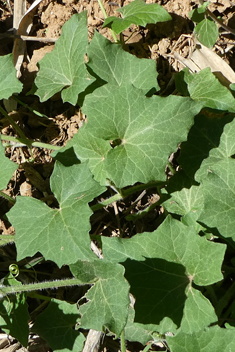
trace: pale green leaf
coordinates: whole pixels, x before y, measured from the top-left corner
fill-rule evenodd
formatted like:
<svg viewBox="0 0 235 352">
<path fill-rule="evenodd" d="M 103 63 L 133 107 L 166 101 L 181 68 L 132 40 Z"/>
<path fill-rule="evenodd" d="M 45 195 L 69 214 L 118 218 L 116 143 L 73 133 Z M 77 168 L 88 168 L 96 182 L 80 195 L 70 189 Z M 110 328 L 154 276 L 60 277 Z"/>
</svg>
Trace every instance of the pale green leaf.
<svg viewBox="0 0 235 352">
<path fill-rule="evenodd" d="M 89 219 L 92 212 L 87 204 L 106 189 L 94 181 L 86 163 L 82 164 L 76 164 L 70 167 L 65 167 L 57 161 L 51 179 L 51 188 L 55 195 L 59 203 L 59 208 L 50 208 L 44 203 L 36 199 L 27 197 L 17 197 L 17 201 L 15 205 L 8 214 L 9 219 L 14 227 L 16 232 L 15 239 L 17 250 L 18 260 L 31 256 L 40 251 L 46 259 L 52 260 L 59 265 L 74 263 L 79 259 L 84 259 L 93 258 L 93 254 L 90 249 L 90 240 L 89 236 L 90 224 Z"/>
<path fill-rule="evenodd" d="M 204 45 L 210 48 L 212 48 L 214 45 L 219 35 L 219 31 L 217 26 L 216 23 L 208 18 L 204 18 L 202 21 L 197 24 L 194 30 L 195 33 L 198 40 Z"/>
<path fill-rule="evenodd" d="M 125 328 L 125 336 L 126 340 L 131 341 L 137 341 L 143 344 L 144 346 L 148 341 L 152 341 L 157 339 L 155 338 L 161 339 L 165 334 L 170 332 L 175 334 L 177 331 L 177 327 L 170 318 L 166 317 L 163 319 L 159 325 L 153 324 L 142 324 L 134 322 L 135 313 L 134 309 L 130 305 L 129 310 L 129 312 L 127 324 Z"/>
<path fill-rule="evenodd" d="M 95 80 L 87 71 L 85 63 L 85 56 L 88 43 L 87 24 L 87 16 L 86 12 L 81 12 L 83 13 L 73 15 L 63 26 L 62 33 L 55 45 L 55 47 L 51 53 L 46 54 L 44 58 L 39 63 L 40 69 L 35 81 L 37 89 L 35 94 L 39 96 L 41 102 L 46 101 L 56 93 L 62 91 L 61 95 L 64 102 L 68 102 L 74 105 L 77 104 L 78 94 L 85 90 L 87 86 Z"/>
<path fill-rule="evenodd" d="M 123 19 L 112 16 L 111 18 L 109 17 L 105 20 L 104 25 L 110 27 L 118 34 L 127 28 L 132 24 L 139 25 L 145 27 L 147 23 L 152 23 L 163 22 L 171 20 L 171 17 L 165 9 L 161 6 L 157 4 L 147 4 L 142 0 L 135 0 L 129 4 L 117 10 L 117 11 L 121 13 L 123 17 Z"/>
<path fill-rule="evenodd" d="M 192 279 L 198 285 L 209 285 L 222 279 L 221 267 L 226 247 L 225 245 L 207 241 L 205 238 L 197 236 L 195 230 L 186 226 L 180 222 L 168 216 L 164 222 L 154 232 L 138 234 L 129 239 L 110 238 L 102 237 L 102 247 L 106 259 L 118 262 L 123 262 L 129 258 L 134 260 L 143 261 L 147 258 L 160 258 L 170 262 L 182 264 L 186 269 L 186 273 L 190 280 Z"/>
<path fill-rule="evenodd" d="M 0 142 L 0 190 L 4 189 L 6 188 L 8 183 L 13 175 L 14 171 L 17 169 L 18 165 L 16 164 L 8 158 L 5 155 L 5 150 Z"/>
<path fill-rule="evenodd" d="M 165 207 L 168 212 L 183 216 L 181 220 L 184 224 L 194 226 L 198 233 L 201 228 L 200 225 L 196 222 L 200 215 L 203 210 L 204 199 L 200 187 L 192 186 L 190 189 L 184 188 L 180 191 L 176 191 L 170 195 L 171 197 L 166 201 L 161 204 Z"/>
<path fill-rule="evenodd" d="M 81 128 L 73 140 L 75 152 L 80 160 L 89 160 L 89 165 L 96 179 L 106 185 L 106 177 L 114 182 L 118 188 L 140 182 L 147 182 L 155 180 L 165 180 L 165 169 L 170 153 L 177 149 L 178 144 L 185 139 L 188 131 L 193 122 L 193 117 L 201 110 L 201 104 L 193 102 L 190 98 L 171 96 L 164 98 L 157 96 L 149 98 L 145 97 L 140 90 L 135 88 L 129 84 L 111 89 L 106 85 L 96 90 L 93 94 L 86 96 L 83 107 L 83 111 L 88 117 L 88 122 L 85 129 Z M 89 139 L 86 146 L 83 141 Z M 92 135 L 95 139 L 92 144 Z"/>
<path fill-rule="evenodd" d="M 89 62 L 88 65 L 94 72 L 97 75 L 103 80 L 115 86 L 119 86 L 128 82 L 137 88 L 142 89 L 145 94 L 153 88 L 160 90 L 157 81 L 156 63 L 154 60 L 144 59 L 140 59 L 123 50 L 121 45 L 115 44 L 111 42 L 95 31 L 95 34 L 89 46 L 88 51 Z M 111 90 L 115 88 L 108 88 Z"/>
<path fill-rule="evenodd" d="M 30 318 L 28 311 L 28 305 L 26 301 L 26 294 L 22 293 L 10 296 L 0 301 L 0 327 L 5 333 L 9 334 L 18 340 L 22 345 L 26 347 L 28 343 L 28 339 L 29 329 L 28 322 Z M 3 283 L 4 285 L 8 286 L 8 285 L 12 286 L 22 284 L 14 278 L 10 273 L 8 276 L 4 278 Z"/>
<path fill-rule="evenodd" d="M 182 332 L 178 333 L 175 337 L 167 337 L 167 342 L 172 352 L 222 352 L 233 352 L 235 349 L 235 337 L 234 330 L 226 329 L 215 326 L 207 329 L 196 332 L 192 334 L 187 334 Z"/>
<path fill-rule="evenodd" d="M 110 331 L 119 336 L 126 324 L 128 313 L 128 307 L 130 303 L 129 296 L 129 286 L 124 277 L 124 268 L 118 264 L 103 260 L 98 260 L 91 262 L 81 261 L 69 266 L 73 275 L 85 283 L 94 283 L 94 285 L 85 296 L 88 302 L 80 306 L 79 311 L 81 314 L 81 327 L 87 329 L 92 329 L 100 331 L 105 327 Z"/>
<path fill-rule="evenodd" d="M 190 74 L 192 73 L 185 74 L 185 80 L 188 85 L 188 90 L 192 99 L 196 101 L 200 101 L 204 103 L 204 106 L 209 107 L 213 109 L 223 110 L 228 111 L 235 112 L 235 99 L 229 89 L 222 85 L 219 81 L 211 71 L 210 68 L 206 68 L 196 73 Z"/>
<path fill-rule="evenodd" d="M 74 330 L 74 326 L 78 321 L 78 315 L 79 317 L 77 306 L 76 304 L 70 304 L 64 301 L 60 301 L 55 299 L 52 299 L 49 305 L 44 312 L 37 316 L 36 321 L 33 326 L 32 330 L 41 336 L 45 340 L 46 340 L 54 352 L 75 352 L 82 351 L 85 339 L 83 335 L 78 331 Z"/>
<path fill-rule="evenodd" d="M 102 182 L 106 177 L 105 176 L 106 173 L 104 167 L 104 161 L 108 152 L 110 149 L 110 142 L 103 139 L 95 136 L 89 131 L 89 126 L 88 128 L 86 124 L 82 129 L 79 130 L 78 134 L 76 134 L 71 142 L 79 158 L 81 162 L 89 160 L 89 165 L 90 169 L 95 176 L 95 178 L 98 182 Z"/>
<path fill-rule="evenodd" d="M 218 319 L 213 307 L 208 299 L 204 296 L 203 296 L 201 292 L 191 287 L 188 292 L 187 298 L 184 309 L 184 315 L 181 324 L 181 331 L 190 334 L 199 331 L 213 323 L 217 322 Z"/>
<path fill-rule="evenodd" d="M 143 344 L 144 346 L 148 341 L 152 340 L 152 337 L 151 332 L 154 330 L 150 331 L 146 328 L 145 329 L 145 325 L 137 323 L 134 323 L 134 319 L 135 313 L 134 309 L 130 306 L 129 309 L 128 320 L 125 329 L 125 336 L 126 340 L 131 341 L 137 341 Z"/>
<path fill-rule="evenodd" d="M 20 93 L 22 89 L 23 85 L 22 84 L 16 77 L 16 71 L 13 63 L 13 59 L 12 54 L 8 54 L 10 55 L 0 56 L 0 80 L 1 84 L 0 89 L 0 100 L 4 99 L 8 99 L 13 93 Z"/>
<path fill-rule="evenodd" d="M 130 284 L 132 293 L 136 299 L 135 307 L 136 313 L 135 321 L 147 324 L 159 324 L 164 317 L 170 317 L 173 322 L 179 326 L 183 315 L 183 307 L 187 297 L 186 292 L 186 288 L 192 280 L 198 285 L 208 285 L 213 283 L 222 279 L 221 267 L 226 247 L 225 245 L 210 242 L 203 238 L 198 236 L 191 228 L 168 216 L 161 226 L 155 232 L 138 234 L 129 239 L 111 238 L 102 238 L 102 247 L 105 258 L 112 261 L 121 262 L 125 266 L 126 272 L 125 276 Z"/>
</svg>

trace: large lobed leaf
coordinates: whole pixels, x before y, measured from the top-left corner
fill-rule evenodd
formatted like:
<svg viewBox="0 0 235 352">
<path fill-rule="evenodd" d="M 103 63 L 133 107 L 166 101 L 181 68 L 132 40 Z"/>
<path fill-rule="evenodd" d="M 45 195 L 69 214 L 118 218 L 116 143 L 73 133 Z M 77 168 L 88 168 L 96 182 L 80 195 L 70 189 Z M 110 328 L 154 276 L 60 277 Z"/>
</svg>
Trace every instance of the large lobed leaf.
<svg viewBox="0 0 235 352">
<path fill-rule="evenodd" d="M 135 321 L 147 324 L 159 324 L 164 317 L 169 317 L 178 327 L 183 317 L 183 311 L 186 299 L 190 292 L 190 285 L 187 292 L 188 285 L 192 280 L 198 285 L 208 285 L 213 283 L 222 279 L 221 268 L 226 246 L 221 244 L 216 244 L 208 241 L 204 238 L 197 236 L 193 229 L 168 216 L 161 226 L 152 233 L 146 233 L 138 234 L 130 239 L 108 238 L 102 238 L 102 244 L 103 252 L 106 259 L 115 262 L 121 262 L 125 267 L 126 271 L 125 275 L 131 287 L 130 290 L 136 299 L 135 307 L 136 313 Z M 202 322 L 202 313 L 197 313 L 197 303 L 192 301 L 191 306 L 195 316 L 199 314 L 199 318 L 196 319 L 197 326 L 201 326 Z M 208 307 L 208 311 L 209 321 L 216 316 L 212 314 L 213 309 Z M 187 314 L 193 318 L 192 312 L 188 312 Z M 188 319 L 186 316 L 185 328 Z"/>
<path fill-rule="evenodd" d="M 15 239 L 17 250 L 18 260 L 34 255 L 38 251 L 42 253 L 45 258 L 52 260 L 60 266 L 76 262 L 79 259 L 83 259 L 94 258 L 90 248 L 90 241 L 89 236 L 90 224 L 89 219 L 92 212 L 87 204 L 106 189 L 94 181 L 86 163 L 66 167 L 57 162 L 51 177 L 51 188 L 55 195 L 59 203 L 59 208 L 55 209 L 49 208 L 45 203 L 33 198 L 23 197 L 19 196 L 15 205 L 8 214 L 9 219 L 14 227 L 16 232 Z"/>
<path fill-rule="evenodd" d="M 186 138 L 189 129 L 193 122 L 193 117 L 201 110 L 201 104 L 193 102 L 190 98 L 171 96 L 164 98 L 157 96 L 149 98 L 145 97 L 140 89 L 136 89 L 130 84 L 123 84 L 119 87 L 110 86 L 107 84 L 86 97 L 83 106 L 83 111 L 88 117 L 88 122 L 85 127 L 81 128 L 73 140 L 74 150 L 81 161 L 89 160 L 89 165 L 96 180 L 106 185 L 106 179 L 110 179 L 119 188 L 139 182 L 145 183 L 154 180 L 165 180 L 165 169 L 170 153 L 177 149 L 178 144 Z"/>
<path fill-rule="evenodd" d="M 87 71 L 85 63 L 85 56 L 88 43 L 87 20 L 87 16 L 86 12 L 81 12 L 83 13 L 73 15 L 70 20 L 65 23 L 63 27 L 61 36 L 56 43 L 55 47 L 51 53 L 46 54 L 44 58 L 39 63 L 40 69 L 35 81 L 37 88 L 36 93 L 42 102 L 47 100 L 56 93 L 62 91 L 61 95 L 64 102 L 68 102 L 74 105 L 77 103 L 78 94 L 84 91 L 88 85 L 89 85 L 95 80 Z"/>
<path fill-rule="evenodd" d="M 118 34 L 127 28 L 132 24 L 134 24 L 142 26 L 146 26 L 146 24 L 151 23 L 163 22 L 171 20 L 171 17 L 165 9 L 161 6 L 157 4 L 147 4 L 142 0 L 136 0 L 116 11 L 122 14 L 123 18 L 119 18 L 114 16 L 111 16 L 106 19 L 105 18 L 104 27 L 106 26 L 111 28 Z"/>
<path fill-rule="evenodd" d="M 209 328 L 196 332 L 192 334 L 188 334 L 181 332 L 174 337 L 167 337 L 167 342 L 172 352 L 222 352 L 230 352 L 235 350 L 235 339 L 234 330 L 224 329 L 216 326 Z"/>
<path fill-rule="evenodd" d="M 137 88 L 142 89 L 144 93 L 146 93 L 154 88 L 159 91 L 157 80 L 156 64 L 154 60 L 144 59 L 140 59 L 123 50 L 121 45 L 115 44 L 111 42 L 95 31 L 94 36 L 89 46 L 88 51 L 89 62 L 88 65 L 96 75 L 106 82 L 115 86 L 119 86 L 128 82 Z M 113 86 L 108 89 L 112 90 Z"/>
<path fill-rule="evenodd" d="M 75 277 L 87 284 L 94 283 L 94 285 L 85 296 L 88 302 L 80 306 L 79 311 L 81 314 L 81 327 L 87 329 L 93 329 L 101 331 L 105 328 L 119 336 L 126 325 L 128 313 L 128 307 L 130 302 L 129 297 L 129 285 L 124 277 L 124 268 L 118 264 L 103 260 L 95 260 L 93 261 L 80 261 L 70 266 L 71 271 Z"/>
</svg>

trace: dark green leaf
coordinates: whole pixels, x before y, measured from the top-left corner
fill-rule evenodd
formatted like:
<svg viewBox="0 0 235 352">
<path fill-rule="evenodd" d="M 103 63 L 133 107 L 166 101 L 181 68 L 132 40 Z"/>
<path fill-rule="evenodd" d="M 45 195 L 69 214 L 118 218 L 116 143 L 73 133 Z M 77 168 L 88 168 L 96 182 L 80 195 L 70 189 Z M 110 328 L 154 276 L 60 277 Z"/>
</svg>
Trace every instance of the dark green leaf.
<svg viewBox="0 0 235 352">
<path fill-rule="evenodd" d="M 144 59 L 140 59 L 123 50 L 121 45 L 112 43 L 97 32 L 95 34 L 89 46 L 88 51 L 89 62 L 88 65 L 96 75 L 97 75 L 103 80 L 113 86 L 120 86 L 128 82 L 137 88 L 142 89 L 145 94 L 153 88 L 159 90 L 157 79 L 156 63 L 154 60 Z M 113 91 L 114 87 L 109 86 L 109 90 Z"/>
<path fill-rule="evenodd" d="M 86 12 L 81 12 L 83 13 L 73 15 L 70 20 L 65 23 L 62 30 L 62 34 L 56 43 L 52 52 L 47 54 L 39 63 L 40 69 L 35 81 L 37 88 L 37 90 L 35 94 L 39 96 L 42 102 L 47 100 L 55 94 L 61 91 L 62 98 L 64 102 L 69 102 L 74 105 L 77 104 L 78 94 L 84 91 L 86 87 L 92 83 L 94 79 L 87 71 L 85 63 L 85 56 L 88 44 L 87 21 L 87 16 Z"/>
<path fill-rule="evenodd" d="M 45 340 L 46 340 L 54 352 L 75 352 L 82 351 L 85 339 L 83 335 L 78 331 L 74 330 L 74 326 L 78 321 L 78 310 L 76 304 L 70 304 L 64 301 L 60 301 L 53 298 L 49 305 L 45 310 L 45 311 L 38 316 L 34 325 L 33 326 L 32 330 L 41 336 Z"/>
<path fill-rule="evenodd" d="M 106 19 L 104 23 L 104 27 L 106 26 L 110 27 L 118 34 L 127 28 L 132 24 L 140 25 L 142 26 L 146 26 L 146 24 L 151 23 L 163 22 L 171 20 L 171 16 L 168 13 L 164 8 L 157 4 L 147 4 L 142 0 L 136 0 L 116 11 L 120 12 L 124 18 L 118 18 L 113 16 Z"/>
<path fill-rule="evenodd" d="M 51 187 L 59 203 L 59 209 L 49 208 L 46 204 L 34 198 L 24 197 L 17 197 L 17 201 L 15 205 L 8 214 L 8 216 L 16 231 L 15 239 L 18 256 L 18 260 L 31 256 L 40 251 L 46 259 L 52 260 L 60 266 L 75 262 L 80 258 L 82 259 L 93 258 L 93 254 L 90 249 L 90 240 L 89 236 L 90 224 L 89 219 L 92 212 L 87 204 L 106 189 L 100 186 L 93 178 L 86 163 L 78 165 L 76 164 L 70 167 L 65 167 L 57 161 L 51 179 Z"/>
<path fill-rule="evenodd" d="M 128 307 L 130 303 L 129 296 L 129 286 L 124 277 L 124 269 L 121 265 L 112 263 L 110 261 L 100 260 L 94 261 L 80 261 L 70 266 L 73 275 L 85 283 L 94 283 L 94 285 L 85 296 L 88 302 L 80 306 L 79 311 L 81 314 L 81 327 L 87 329 L 92 329 L 102 331 L 104 327 L 110 329 L 108 330 L 119 336 L 126 325 L 128 313 Z"/>
</svg>

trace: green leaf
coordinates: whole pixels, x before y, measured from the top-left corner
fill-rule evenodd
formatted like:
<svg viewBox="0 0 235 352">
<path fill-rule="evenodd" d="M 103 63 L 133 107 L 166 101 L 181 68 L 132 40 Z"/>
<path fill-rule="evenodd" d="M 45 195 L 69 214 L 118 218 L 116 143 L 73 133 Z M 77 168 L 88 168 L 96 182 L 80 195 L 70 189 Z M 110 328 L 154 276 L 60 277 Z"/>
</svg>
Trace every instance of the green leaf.
<svg viewBox="0 0 235 352">
<path fill-rule="evenodd" d="M 8 158 L 5 155 L 5 149 L 0 142 L 0 190 L 5 189 L 13 174 L 16 169 L 17 169 L 18 165 L 16 164 Z"/>
<path fill-rule="evenodd" d="M 93 258 L 93 254 L 90 249 L 90 240 L 89 236 L 90 224 L 89 219 L 92 212 L 87 204 L 106 189 L 94 181 L 86 163 L 82 164 L 76 164 L 70 167 L 66 167 L 57 162 L 56 163 L 51 179 L 51 188 L 55 195 L 59 203 L 59 209 L 54 209 L 50 208 L 44 203 L 36 199 L 27 197 L 17 197 L 17 201 L 14 207 L 10 211 L 8 216 L 16 232 L 15 239 L 18 256 L 18 260 L 31 256 L 40 251 L 46 259 L 52 260 L 60 266 L 76 262 L 79 258 L 84 259 Z"/>
<path fill-rule="evenodd" d="M 147 329 L 145 329 L 145 325 L 137 323 L 134 323 L 134 318 L 135 312 L 133 308 L 131 307 L 129 307 L 129 311 L 127 324 L 125 328 L 125 339 L 129 341 L 137 341 L 143 344 L 144 345 L 149 341 L 152 339 L 151 331 L 150 331 Z"/>
<path fill-rule="evenodd" d="M 134 322 L 135 313 L 134 309 L 130 306 L 129 308 L 129 312 L 127 324 L 125 328 L 125 336 L 126 340 L 131 341 L 137 341 L 143 344 L 144 346 L 148 341 L 152 341 L 154 340 L 158 337 L 159 340 L 160 335 L 164 336 L 165 334 L 170 332 L 175 334 L 177 331 L 177 327 L 172 321 L 170 318 L 166 317 L 161 321 L 160 325 L 152 324 L 142 324 Z"/>
<path fill-rule="evenodd" d="M 161 204 L 167 209 L 168 212 L 176 214 L 183 216 L 182 217 L 181 221 L 186 225 L 190 226 L 194 226 L 195 229 L 198 233 L 202 227 L 196 222 L 200 215 L 203 210 L 204 199 L 200 189 L 201 188 L 193 185 L 190 189 L 184 188 L 180 191 L 175 192 L 171 194 L 171 198 Z"/>
<path fill-rule="evenodd" d="M 20 294 L 12 295 L 0 301 L 0 328 L 8 334 L 9 334 L 18 340 L 25 348 L 28 344 L 28 339 L 29 329 L 28 322 L 30 318 L 28 311 L 28 305 L 26 301 L 26 295 L 23 293 Z M 10 285 L 12 286 L 21 284 L 10 274 L 9 277 L 6 277 L 3 282 L 4 285 Z"/>
<path fill-rule="evenodd" d="M 207 298 L 203 296 L 201 292 L 191 287 L 188 292 L 188 296 L 185 304 L 184 311 L 184 315 L 181 324 L 181 331 L 190 334 L 199 331 L 213 323 L 215 323 L 218 319 L 213 307 L 210 302 Z"/>
<path fill-rule="evenodd" d="M 20 93 L 22 89 L 23 85 L 22 84 L 16 77 L 16 71 L 13 63 L 13 59 L 12 54 L 8 54 L 10 55 L 0 56 L 0 80 L 1 84 L 0 91 L 0 100 L 4 99 L 8 99 L 13 93 Z"/>
<path fill-rule="evenodd" d="M 216 326 L 191 334 L 187 334 L 182 332 L 178 333 L 175 337 L 167 337 L 167 342 L 171 351 L 174 352 L 222 352 L 230 352 L 235 350 L 235 339 L 234 330 L 226 329 Z"/>
<path fill-rule="evenodd" d="M 197 23 L 202 21 L 205 17 L 205 13 L 209 4 L 209 1 L 205 2 L 202 3 L 204 4 L 199 4 L 199 7 L 196 8 L 189 12 L 189 17 L 190 17 L 192 21 Z"/>
<path fill-rule="evenodd" d="M 74 330 L 74 326 L 78 321 L 78 310 L 76 304 L 70 304 L 64 301 L 60 301 L 55 299 L 52 299 L 49 305 L 44 312 L 37 317 L 32 329 L 34 333 L 35 332 L 45 340 L 46 340 L 54 352 L 73 352 L 82 351 L 85 339 L 83 335 L 78 331 Z"/>
<path fill-rule="evenodd" d="M 130 303 L 129 296 L 129 286 L 124 277 L 124 268 L 118 264 L 103 260 L 95 260 L 94 262 L 81 261 L 69 266 L 73 275 L 81 280 L 85 283 L 94 283 L 94 285 L 85 296 L 88 302 L 80 306 L 79 311 L 81 314 L 81 327 L 85 329 L 92 329 L 100 331 L 105 327 L 118 336 L 119 336 L 126 324 L 128 313 L 128 307 Z"/>
<path fill-rule="evenodd" d="M 207 226 L 212 227 L 217 227 L 221 235 L 225 237 L 231 237 L 235 241 L 234 227 L 235 223 L 235 204 L 234 200 L 235 192 L 235 159 L 228 159 L 217 162 L 211 158 L 211 166 L 208 167 L 207 171 L 207 175 L 202 181 L 201 190 L 204 197 L 204 210 L 201 214 L 198 220 Z"/>
<path fill-rule="evenodd" d="M 198 182 L 200 182 L 210 173 L 214 173 L 211 169 L 212 166 L 220 165 L 220 163 L 229 163 L 233 164 L 234 157 L 232 160 L 231 158 L 235 153 L 234 137 L 235 129 L 235 119 L 225 125 L 223 133 L 220 137 L 219 144 L 215 145 L 216 148 L 212 149 L 209 154 L 209 157 L 203 161 L 200 168 L 197 172 L 195 177 Z M 225 174 L 229 173 L 227 171 Z M 220 166 L 217 167 L 220 168 Z"/>
<path fill-rule="evenodd" d="M 217 227 L 222 236 L 227 237 L 231 237 L 235 240 L 234 232 L 235 202 L 234 204 L 235 184 L 235 159 L 230 157 L 235 154 L 234 134 L 235 136 L 235 120 L 234 120 L 225 126 L 223 134 L 222 134 L 218 148 L 212 149 L 209 156 L 202 164 L 196 175 L 196 179 L 201 183 L 201 189 L 204 199 L 204 209 L 199 218 L 200 221 L 210 227 Z"/>
<path fill-rule="evenodd" d="M 235 99 L 230 91 L 224 86 L 218 80 L 211 71 L 210 68 L 206 68 L 197 73 L 191 74 L 185 74 L 185 80 L 188 85 L 188 90 L 192 99 L 196 101 L 202 101 L 204 104 L 204 106 L 214 109 L 235 112 Z"/>
<path fill-rule="evenodd" d="M 232 121 L 233 117 L 232 115 L 228 115 L 222 116 L 215 111 L 210 113 L 205 111 L 205 114 L 201 114 L 196 116 L 194 124 L 189 133 L 187 142 L 183 142 L 181 146 L 181 150 L 180 157 L 177 159 L 181 166 L 190 177 L 193 178 L 195 173 L 200 167 L 202 161 L 208 157 L 210 150 L 219 146 L 220 140 L 221 135 L 226 124 Z"/>
<path fill-rule="evenodd" d="M 145 27 L 147 23 L 152 23 L 163 22 L 171 20 L 171 16 L 168 13 L 164 8 L 157 4 L 147 4 L 142 0 L 136 0 L 116 11 L 122 13 L 123 19 L 112 16 L 107 18 L 104 23 L 104 27 L 108 26 L 118 34 L 127 28 L 132 24 L 139 25 Z"/>
<path fill-rule="evenodd" d="M 214 21 L 207 18 L 204 19 L 196 25 L 194 31 L 198 40 L 204 45 L 210 48 L 212 48 L 214 45 L 219 35 L 218 27 Z"/>
<path fill-rule="evenodd" d="M 89 160 L 89 165 L 96 179 L 104 185 L 107 178 L 115 183 L 117 187 L 124 187 L 139 182 L 147 182 L 155 180 L 165 180 L 165 166 L 171 153 L 176 150 L 179 143 L 184 140 L 196 114 L 200 111 L 201 105 L 193 102 L 190 98 L 171 96 L 164 98 L 157 96 L 146 98 L 141 91 L 128 84 L 111 89 L 106 85 L 98 89 L 91 95 L 86 96 L 82 111 L 88 116 L 88 122 L 85 128 L 81 128 L 73 140 L 75 152 L 80 160 Z M 91 141 L 94 136 L 94 142 Z M 83 143 L 88 140 L 86 144 Z"/>
<path fill-rule="evenodd" d="M 87 16 L 86 12 L 81 12 L 83 13 L 73 15 L 70 20 L 65 23 L 63 27 L 61 36 L 56 43 L 55 47 L 51 53 L 46 54 L 44 58 L 39 63 L 40 69 L 35 81 L 37 89 L 35 94 L 39 96 L 41 102 L 46 101 L 56 93 L 61 92 L 63 102 L 68 102 L 74 105 L 77 104 L 78 94 L 85 90 L 87 86 L 95 80 L 87 71 L 85 63 L 85 56 L 88 43 L 87 22 Z"/>
<path fill-rule="evenodd" d="M 137 88 L 142 89 L 144 93 L 146 93 L 154 88 L 159 91 L 159 87 L 157 81 L 156 63 L 154 60 L 144 59 L 140 59 L 123 50 L 121 45 L 114 44 L 105 38 L 96 31 L 95 34 L 89 46 L 88 51 L 89 62 L 88 65 L 93 71 L 97 75 L 103 80 L 115 86 L 119 86 L 128 82 Z M 108 89 L 112 91 L 113 87 Z"/>
<path fill-rule="evenodd" d="M 187 298 L 186 293 L 186 288 L 192 280 L 198 285 L 208 285 L 222 279 L 221 268 L 226 245 L 216 244 L 208 241 L 204 238 L 197 236 L 195 232 L 191 228 L 184 225 L 180 222 L 169 217 L 152 233 L 146 233 L 138 234 L 130 239 L 108 238 L 102 238 L 102 247 L 105 258 L 114 262 L 122 262 L 126 270 L 125 276 L 130 284 L 132 293 L 136 299 L 135 307 L 136 313 L 135 321 L 147 324 L 159 324 L 164 317 L 169 317 L 175 324 L 179 326 L 183 315 L 183 307 Z"/>
</svg>

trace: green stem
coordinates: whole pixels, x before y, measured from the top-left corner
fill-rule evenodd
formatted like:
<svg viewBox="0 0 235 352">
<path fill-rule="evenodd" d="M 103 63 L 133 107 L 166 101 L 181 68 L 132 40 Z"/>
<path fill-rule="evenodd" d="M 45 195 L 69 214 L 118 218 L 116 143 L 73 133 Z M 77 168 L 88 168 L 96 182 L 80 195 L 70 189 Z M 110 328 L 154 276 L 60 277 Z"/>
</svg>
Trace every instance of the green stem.
<svg viewBox="0 0 235 352">
<path fill-rule="evenodd" d="M 207 286 L 206 288 L 206 292 L 207 291 L 211 301 L 215 308 L 216 304 L 217 306 L 218 300 L 214 291 L 213 287 L 211 286 Z"/>
<path fill-rule="evenodd" d="M 99 5 L 105 19 L 108 17 L 105 9 L 101 0 L 98 0 Z M 117 37 L 114 31 L 111 29 L 111 33 L 115 42 L 117 43 L 118 42 Z"/>
<path fill-rule="evenodd" d="M 5 110 L 0 106 L 0 112 L 5 116 L 12 126 L 16 131 L 18 134 L 20 138 L 25 139 L 26 139 L 26 138 L 23 132 L 20 128 L 11 117 L 12 116 L 9 116 Z"/>
<path fill-rule="evenodd" d="M 35 147 L 50 149 L 55 150 L 59 150 L 63 147 L 47 144 L 48 143 L 37 142 L 33 142 L 27 139 L 23 138 L 17 138 L 12 136 L 8 136 L 6 135 L 0 134 L 1 139 L 4 140 L 8 141 L 12 141 L 16 143 L 16 147 L 30 146 Z"/>
<path fill-rule="evenodd" d="M 29 297 L 38 299 L 46 301 L 51 301 L 51 297 L 45 296 L 46 295 L 41 295 L 37 293 L 31 292 L 33 293 L 28 293 L 28 295 Z"/>
<path fill-rule="evenodd" d="M 8 235 L 3 235 L 5 234 L 1 235 L 0 236 L 0 246 L 3 246 L 8 244 L 14 242 L 14 236 Z"/>
<path fill-rule="evenodd" d="M 134 186 L 126 190 L 122 190 L 118 193 L 111 197 L 101 202 L 90 207 L 93 212 L 104 207 L 113 203 L 117 201 L 127 197 L 132 194 L 136 192 L 155 187 L 159 186 L 160 183 L 158 182 L 151 182 L 153 183 L 146 184 L 142 184 Z"/>
<path fill-rule="evenodd" d="M 170 171 L 171 171 L 173 175 L 177 173 L 176 172 L 170 163 L 169 161 L 167 165 Z"/>
<path fill-rule="evenodd" d="M 123 331 L 122 331 L 120 336 L 121 346 L 121 352 L 126 352 L 126 346 L 125 339 L 124 328 Z"/>
<path fill-rule="evenodd" d="M 13 99 L 23 106 L 27 108 L 27 109 L 31 111 L 36 115 L 40 117 L 43 117 L 48 119 L 48 116 L 45 115 L 40 113 L 27 105 L 27 104 L 24 103 L 20 100 L 14 95 L 13 94 L 12 99 Z"/>
<path fill-rule="evenodd" d="M 15 202 L 15 199 L 14 199 L 2 191 L 0 191 L 0 197 L 4 198 L 10 202 L 10 203 L 15 204 L 16 200 Z"/>
<path fill-rule="evenodd" d="M 118 193 L 113 196 L 101 202 L 90 207 L 93 212 L 104 207 L 113 203 L 117 201 L 122 199 L 124 197 L 119 193 Z"/>
<path fill-rule="evenodd" d="M 222 312 L 224 309 L 228 304 L 230 300 L 234 297 L 235 293 L 235 282 L 234 282 L 227 291 L 223 297 L 219 300 L 215 310 L 218 317 L 220 317 Z"/>
<path fill-rule="evenodd" d="M 79 286 L 84 285 L 84 284 L 81 280 L 74 278 L 70 279 L 67 279 L 55 281 L 47 281 L 39 283 L 35 283 L 22 285 L 6 286 L 0 286 L 0 298 L 4 297 L 10 294 L 14 294 L 24 292 L 34 291 L 38 290 L 49 289 L 56 289 L 60 287 Z"/>
</svg>

